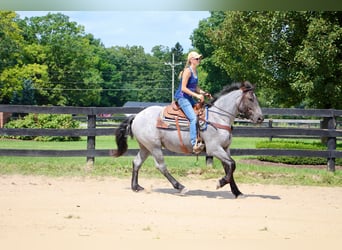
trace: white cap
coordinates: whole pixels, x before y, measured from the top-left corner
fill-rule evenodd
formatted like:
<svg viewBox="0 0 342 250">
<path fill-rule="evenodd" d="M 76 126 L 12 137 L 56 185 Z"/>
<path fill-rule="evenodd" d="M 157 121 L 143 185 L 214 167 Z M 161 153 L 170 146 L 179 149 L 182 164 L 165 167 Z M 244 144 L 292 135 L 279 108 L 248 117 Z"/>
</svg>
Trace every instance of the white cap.
<svg viewBox="0 0 342 250">
<path fill-rule="evenodd" d="M 195 59 L 204 57 L 200 54 L 194 51 L 193 51 L 189 53 L 188 56 L 188 61 L 193 58 Z"/>
</svg>

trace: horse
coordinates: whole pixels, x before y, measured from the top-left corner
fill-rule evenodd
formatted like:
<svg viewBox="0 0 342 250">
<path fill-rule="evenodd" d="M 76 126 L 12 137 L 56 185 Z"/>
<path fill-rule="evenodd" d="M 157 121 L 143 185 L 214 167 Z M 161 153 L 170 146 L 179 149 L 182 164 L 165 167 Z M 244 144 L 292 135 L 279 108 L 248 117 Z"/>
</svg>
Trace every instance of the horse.
<svg viewBox="0 0 342 250">
<path fill-rule="evenodd" d="M 217 189 L 222 187 L 229 183 L 232 193 L 237 197 L 242 194 L 236 184 L 233 175 L 236 168 L 236 162 L 232 159 L 229 148 L 232 138 L 232 125 L 236 117 L 240 115 L 248 119 L 253 123 L 263 123 L 263 115 L 257 98 L 254 92 L 254 85 L 247 81 L 246 82 L 234 83 L 223 88 L 220 92 L 207 102 L 207 107 L 208 117 L 206 121 L 207 125 L 206 129 L 200 132 L 200 136 L 204 142 L 206 154 L 214 157 L 220 160 L 226 175 L 217 181 Z M 135 137 L 139 145 L 140 149 L 137 154 L 132 163 L 133 167 L 132 169 L 131 190 L 138 192 L 145 189 L 138 182 L 138 176 L 140 168 L 149 155 L 153 156 L 157 168 L 181 194 L 185 194 L 189 190 L 172 176 L 165 163 L 162 148 L 165 148 L 172 152 L 183 153 L 184 145 L 191 153 L 192 147 L 190 140 L 189 131 L 181 131 L 157 128 L 156 123 L 164 107 L 160 106 L 150 106 L 136 114 L 128 117 L 121 123 L 115 133 L 117 148 L 113 153 L 114 157 L 118 157 L 124 154 L 128 150 L 127 139 L 128 136 Z M 183 140 L 182 144 L 179 139 L 179 132 Z"/>
</svg>

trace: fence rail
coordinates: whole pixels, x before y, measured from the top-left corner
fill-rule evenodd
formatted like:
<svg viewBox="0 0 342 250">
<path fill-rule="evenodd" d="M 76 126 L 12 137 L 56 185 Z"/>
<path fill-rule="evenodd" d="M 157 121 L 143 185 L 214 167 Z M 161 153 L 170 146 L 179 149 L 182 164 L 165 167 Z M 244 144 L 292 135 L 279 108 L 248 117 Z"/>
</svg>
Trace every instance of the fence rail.
<svg viewBox="0 0 342 250">
<path fill-rule="evenodd" d="M 0 156 L 26 156 L 49 157 L 62 157 L 87 156 L 87 164 L 94 164 L 95 157 L 109 156 L 113 153 L 111 149 L 102 149 L 100 150 L 95 148 L 95 140 L 96 136 L 106 136 L 115 134 L 115 128 L 97 128 L 96 121 L 104 119 L 99 115 L 104 114 L 120 115 L 125 114 L 134 114 L 139 112 L 145 108 L 139 107 L 70 107 L 48 106 L 12 105 L 0 105 L 0 112 L 17 113 L 36 113 L 86 115 L 87 119 L 87 128 L 81 129 L 20 129 L 0 128 L 0 136 L 73 136 L 71 137 L 83 136 L 87 136 L 87 145 L 85 150 L 69 150 L 11 149 L 0 149 Z M 301 123 L 305 122 L 303 117 L 324 119 L 327 123 L 327 129 L 311 128 L 273 127 L 271 123 L 267 122 L 262 126 L 235 126 L 233 132 L 234 137 L 266 137 L 268 138 L 277 137 L 318 138 L 327 137 L 327 150 L 298 150 L 276 149 L 231 149 L 232 155 L 257 155 L 280 156 L 293 156 L 322 157 L 327 158 L 327 168 L 331 171 L 335 171 L 335 158 L 342 158 L 342 151 L 336 150 L 336 141 L 342 138 L 342 130 L 337 128 L 338 121 L 342 116 L 342 110 L 328 109 L 293 109 L 263 108 L 262 111 L 271 121 L 273 116 L 299 117 Z M 125 155 L 135 155 L 138 149 L 130 149 Z M 165 150 L 165 155 L 181 155 Z M 295 119 L 288 119 L 283 121 L 296 123 Z"/>
</svg>

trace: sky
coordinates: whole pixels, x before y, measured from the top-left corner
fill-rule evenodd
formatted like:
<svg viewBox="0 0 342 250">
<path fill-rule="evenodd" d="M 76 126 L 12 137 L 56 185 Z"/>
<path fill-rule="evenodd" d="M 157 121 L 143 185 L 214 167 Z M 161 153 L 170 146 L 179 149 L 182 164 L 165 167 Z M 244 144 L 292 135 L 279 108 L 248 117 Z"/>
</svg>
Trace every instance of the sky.
<svg viewBox="0 0 342 250">
<path fill-rule="evenodd" d="M 170 50 L 178 41 L 183 48 L 185 53 L 189 51 L 192 47 L 190 37 L 194 29 L 198 27 L 199 21 L 210 16 L 209 11 L 59 11 L 68 16 L 70 21 L 74 21 L 85 27 L 85 32 L 93 34 L 95 38 L 100 39 L 103 44 L 107 47 L 116 46 L 133 46 L 135 45 L 144 47 L 145 53 L 150 53 L 152 48 L 157 45 L 167 46 Z M 47 11 L 18 11 L 15 13 L 19 14 L 20 18 L 36 16 L 43 16 L 47 14 Z"/>
</svg>

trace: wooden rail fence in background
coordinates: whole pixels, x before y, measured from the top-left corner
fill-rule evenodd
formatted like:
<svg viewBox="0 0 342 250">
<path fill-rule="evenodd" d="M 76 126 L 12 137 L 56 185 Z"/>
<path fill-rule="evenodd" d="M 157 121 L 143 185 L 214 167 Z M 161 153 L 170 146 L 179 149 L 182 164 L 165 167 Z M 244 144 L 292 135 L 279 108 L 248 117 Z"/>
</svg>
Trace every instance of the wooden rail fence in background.
<svg viewBox="0 0 342 250">
<path fill-rule="evenodd" d="M 278 149 L 231 149 L 232 155 L 257 155 L 280 156 L 322 157 L 327 159 L 327 169 L 330 171 L 335 171 L 335 158 L 342 158 L 342 151 L 336 150 L 336 141 L 342 138 L 342 131 L 339 126 L 342 115 L 342 110 L 306 109 L 291 109 L 269 108 L 262 108 L 263 114 L 268 118 L 262 126 L 235 126 L 233 132 L 233 137 L 264 137 L 268 138 L 283 137 L 310 138 L 327 138 L 327 150 L 300 150 Z M 11 105 L 0 105 L 0 112 L 15 113 L 33 113 L 82 115 L 86 117 L 87 123 L 87 128 L 77 129 L 20 129 L 0 128 L 0 136 L 12 136 L 16 135 L 29 136 L 87 136 L 87 145 L 85 150 L 51 150 L 29 149 L 0 149 L 0 156 L 26 156 L 49 157 L 61 157 L 84 156 L 87 158 L 87 164 L 93 165 L 96 157 L 111 156 L 111 149 L 96 149 L 95 140 L 96 136 L 106 136 L 115 134 L 115 127 L 107 128 L 97 127 L 97 121 L 101 120 L 101 114 L 110 114 L 114 115 L 125 114 L 136 114 L 145 108 L 139 107 L 73 107 L 51 106 Z M 273 120 L 271 116 L 276 117 L 282 116 L 293 117 L 299 117 L 300 123 L 314 124 L 324 119 L 327 124 L 327 129 L 315 128 L 311 126 L 304 127 L 274 127 L 275 121 L 279 122 L 296 124 L 296 119 L 286 120 Z M 138 149 L 130 149 L 125 155 L 135 155 Z M 165 155 L 181 155 L 165 150 Z M 303 117 L 311 118 L 305 121 Z"/>
</svg>

